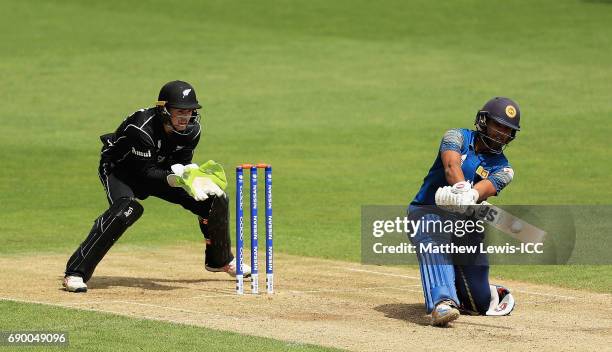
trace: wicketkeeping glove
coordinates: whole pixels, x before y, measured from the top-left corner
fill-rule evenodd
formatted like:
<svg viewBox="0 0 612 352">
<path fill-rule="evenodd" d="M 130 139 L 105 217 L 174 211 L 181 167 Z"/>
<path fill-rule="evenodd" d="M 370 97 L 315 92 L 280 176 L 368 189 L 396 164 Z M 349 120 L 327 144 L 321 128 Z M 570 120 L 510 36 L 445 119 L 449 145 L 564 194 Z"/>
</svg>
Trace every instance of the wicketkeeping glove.
<svg viewBox="0 0 612 352">
<path fill-rule="evenodd" d="M 181 187 L 197 201 L 202 201 L 207 199 L 211 195 L 222 196 L 227 185 L 227 181 L 225 173 L 221 165 L 211 160 L 198 167 L 197 164 L 181 165 L 183 164 L 175 164 L 171 166 L 173 173 L 167 176 L 168 184 L 173 187 Z"/>
</svg>

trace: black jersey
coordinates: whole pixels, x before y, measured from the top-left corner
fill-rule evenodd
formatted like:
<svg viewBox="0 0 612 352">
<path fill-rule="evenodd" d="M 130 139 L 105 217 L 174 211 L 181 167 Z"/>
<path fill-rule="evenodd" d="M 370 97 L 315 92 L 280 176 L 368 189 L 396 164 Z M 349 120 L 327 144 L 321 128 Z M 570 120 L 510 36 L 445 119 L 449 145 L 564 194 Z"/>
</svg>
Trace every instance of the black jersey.
<svg viewBox="0 0 612 352">
<path fill-rule="evenodd" d="M 170 166 L 175 163 L 186 164 L 191 163 L 194 151 L 199 141 L 201 128 L 199 123 L 190 124 L 186 133 L 180 140 L 168 134 L 164 129 L 162 117 L 156 108 L 138 110 L 124 120 L 114 133 L 100 136 L 104 146 L 101 153 L 101 167 L 104 167 L 106 172 L 114 174 L 129 183 L 166 184 L 166 176 L 171 173 Z"/>
</svg>

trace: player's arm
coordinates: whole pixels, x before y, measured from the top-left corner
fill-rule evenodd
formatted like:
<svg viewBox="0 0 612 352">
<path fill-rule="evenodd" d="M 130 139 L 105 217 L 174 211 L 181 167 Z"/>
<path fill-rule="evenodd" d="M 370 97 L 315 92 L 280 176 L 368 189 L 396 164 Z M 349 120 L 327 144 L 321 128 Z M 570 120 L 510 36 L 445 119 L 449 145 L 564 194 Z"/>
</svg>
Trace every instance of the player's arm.
<svg viewBox="0 0 612 352">
<path fill-rule="evenodd" d="M 195 149 L 198 143 L 200 138 L 200 134 L 198 134 L 191 142 L 182 149 L 176 151 L 171 154 L 171 164 L 175 164 L 177 163 L 185 165 L 191 164 L 194 155 Z"/>
<path fill-rule="evenodd" d="M 441 152 L 441 159 L 444 167 L 445 177 L 448 183 L 452 185 L 465 180 L 463 172 L 461 168 L 461 154 L 453 150 L 448 150 Z"/>
<path fill-rule="evenodd" d="M 461 131 L 456 129 L 453 129 L 446 132 L 443 137 L 440 146 L 440 156 L 444 169 L 446 181 L 451 185 L 453 185 L 466 179 L 461 168 L 461 150 L 464 140 Z"/>
<path fill-rule="evenodd" d="M 156 162 L 157 154 L 154 142 L 148 133 L 135 127 L 128 127 L 125 131 L 129 150 L 126 156 L 127 167 L 133 175 L 143 178 L 143 182 L 150 182 L 162 185 L 167 183 L 166 178 L 172 171 L 158 167 Z"/>
<path fill-rule="evenodd" d="M 488 199 L 489 197 L 497 195 L 497 191 L 495 187 L 491 181 L 487 179 L 485 179 L 475 184 L 473 188 L 478 191 L 479 197 L 478 201 L 477 202 L 479 203 Z"/>
<path fill-rule="evenodd" d="M 447 183 L 453 186 L 446 186 L 438 188 L 435 195 L 435 204 L 441 206 L 448 206 L 448 210 L 453 211 L 462 212 L 466 211 L 464 205 L 474 204 L 478 201 L 479 197 L 478 191 L 472 188 L 470 183 L 465 180 L 465 176 L 461 167 L 462 162 L 461 157 L 461 152 L 464 142 L 463 133 L 459 129 L 454 129 L 446 132 L 442 139 L 440 146 L 440 157 Z"/>
<path fill-rule="evenodd" d="M 474 187 L 479 193 L 479 202 L 486 200 L 492 196 L 497 196 L 512 180 L 514 176 L 514 172 L 512 168 L 508 166 L 495 171 L 487 178 L 477 183 Z"/>
</svg>

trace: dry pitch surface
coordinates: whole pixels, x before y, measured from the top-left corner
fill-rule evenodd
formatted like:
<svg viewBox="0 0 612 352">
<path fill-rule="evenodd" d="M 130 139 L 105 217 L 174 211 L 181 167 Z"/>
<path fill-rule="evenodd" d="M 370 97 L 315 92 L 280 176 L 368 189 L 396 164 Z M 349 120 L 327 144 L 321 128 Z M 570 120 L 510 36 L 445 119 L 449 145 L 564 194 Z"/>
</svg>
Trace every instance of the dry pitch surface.
<svg viewBox="0 0 612 352">
<path fill-rule="evenodd" d="M 276 255 L 276 293 L 271 296 L 265 294 L 236 296 L 234 279 L 222 273 L 204 272 L 199 248 L 174 247 L 157 250 L 142 250 L 114 249 L 100 265 L 86 294 L 67 293 L 60 288 L 66 257 L 57 255 L 29 257 L 8 256 L 0 259 L 3 270 L 0 299 L 50 304 L 65 307 L 115 313 L 122 315 L 202 326 L 300 343 L 309 343 L 358 351 L 440 350 L 440 345 L 445 350 L 547 350 L 607 350 L 612 343 L 612 308 L 609 295 L 541 286 L 519 282 L 504 282 L 516 295 L 517 307 L 510 317 L 481 317 L 463 316 L 449 328 L 436 328 L 429 326 L 429 317 L 425 315 L 418 271 L 410 268 L 384 267 L 283 255 Z M 265 288 L 261 272 L 260 290 Z"/>
</svg>

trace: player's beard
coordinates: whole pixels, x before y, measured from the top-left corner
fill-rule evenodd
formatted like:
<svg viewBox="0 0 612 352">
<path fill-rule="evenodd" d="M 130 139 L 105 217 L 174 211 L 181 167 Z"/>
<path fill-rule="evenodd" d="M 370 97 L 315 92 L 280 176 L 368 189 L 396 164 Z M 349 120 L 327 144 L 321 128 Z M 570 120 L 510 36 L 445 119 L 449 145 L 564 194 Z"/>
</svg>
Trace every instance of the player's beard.
<svg viewBox="0 0 612 352">
<path fill-rule="evenodd" d="M 495 154 L 501 154 L 507 145 L 507 143 L 503 143 L 491 137 L 490 137 L 483 132 L 479 132 L 479 136 L 481 141 L 485 147 L 486 149 L 487 147 L 488 152 Z"/>
</svg>

